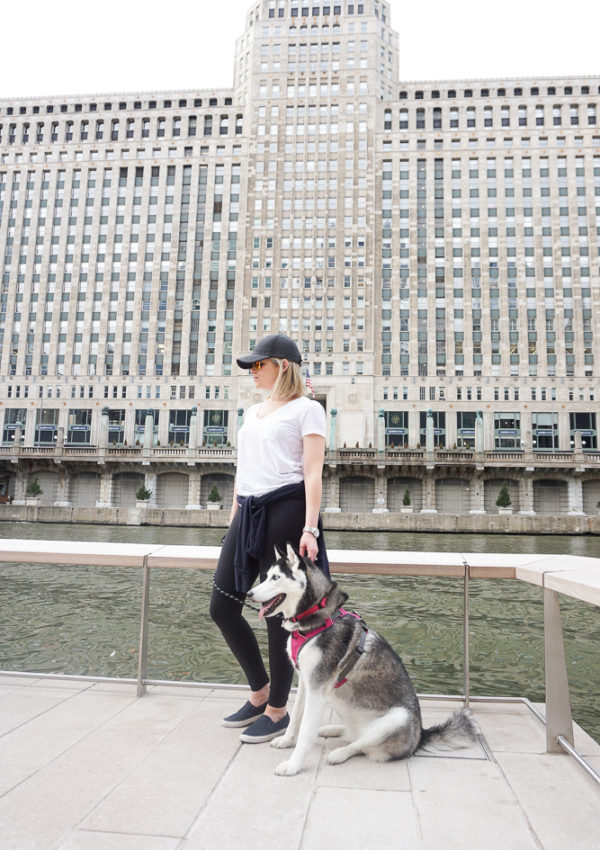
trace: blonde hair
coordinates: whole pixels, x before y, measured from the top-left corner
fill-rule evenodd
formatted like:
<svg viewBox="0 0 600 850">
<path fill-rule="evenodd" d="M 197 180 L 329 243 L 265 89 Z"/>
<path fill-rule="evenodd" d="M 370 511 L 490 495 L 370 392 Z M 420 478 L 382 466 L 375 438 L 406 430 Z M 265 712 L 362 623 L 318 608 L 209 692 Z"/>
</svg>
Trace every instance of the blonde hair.
<svg viewBox="0 0 600 850">
<path fill-rule="evenodd" d="M 277 377 L 270 393 L 270 398 L 274 400 L 283 401 L 289 401 L 304 395 L 304 389 L 301 372 L 301 368 L 300 364 L 288 360 L 288 369 L 284 370 L 282 367 L 283 360 L 279 358 L 269 358 L 280 368 Z"/>
</svg>

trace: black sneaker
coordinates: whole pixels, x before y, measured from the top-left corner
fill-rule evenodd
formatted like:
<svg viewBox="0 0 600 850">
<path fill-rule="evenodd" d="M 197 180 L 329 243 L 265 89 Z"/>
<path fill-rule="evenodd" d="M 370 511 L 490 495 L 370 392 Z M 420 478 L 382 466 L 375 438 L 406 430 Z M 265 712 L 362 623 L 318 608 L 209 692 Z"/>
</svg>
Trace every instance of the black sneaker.
<svg viewBox="0 0 600 850">
<path fill-rule="evenodd" d="M 259 706 L 255 706 L 248 701 L 238 711 L 222 720 L 221 725 L 228 727 L 241 727 L 248 726 L 264 713 L 267 703 L 267 701 Z"/>
<path fill-rule="evenodd" d="M 290 719 L 288 713 L 280 720 L 276 722 L 264 714 L 251 725 L 249 729 L 240 735 L 240 741 L 247 743 L 261 743 L 269 741 L 283 734 L 288 726 Z"/>
</svg>

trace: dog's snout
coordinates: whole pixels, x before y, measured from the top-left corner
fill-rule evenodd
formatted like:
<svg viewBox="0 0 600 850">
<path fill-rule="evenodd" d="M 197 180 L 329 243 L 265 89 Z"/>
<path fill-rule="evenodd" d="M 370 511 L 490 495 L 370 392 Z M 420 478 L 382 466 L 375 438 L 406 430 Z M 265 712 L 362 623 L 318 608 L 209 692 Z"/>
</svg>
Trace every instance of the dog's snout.
<svg viewBox="0 0 600 850">
<path fill-rule="evenodd" d="M 254 593 L 252 589 L 250 589 L 247 593 L 247 598 L 252 599 L 253 599 L 254 595 Z"/>
</svg>

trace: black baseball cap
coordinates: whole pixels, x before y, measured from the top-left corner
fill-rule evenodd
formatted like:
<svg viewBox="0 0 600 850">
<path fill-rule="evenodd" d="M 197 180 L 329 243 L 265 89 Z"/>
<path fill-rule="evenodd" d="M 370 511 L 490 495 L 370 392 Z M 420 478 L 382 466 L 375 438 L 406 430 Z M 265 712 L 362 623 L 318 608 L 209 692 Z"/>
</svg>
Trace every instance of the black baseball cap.
<svg viewBox="0 0 600 850">
<path fill-rule="evenodd" d="M 239 357 L 236 361 L 239 367 L 245 369 L 249 369 L 254 362 L 271 358 L 279 358 L 300 364 L 302 363 L 302 356 L 296 344 L 287 336 L 283 334 L 270 335 L 258 341 L 253 351 L 246 355 Z"/>
</svg>

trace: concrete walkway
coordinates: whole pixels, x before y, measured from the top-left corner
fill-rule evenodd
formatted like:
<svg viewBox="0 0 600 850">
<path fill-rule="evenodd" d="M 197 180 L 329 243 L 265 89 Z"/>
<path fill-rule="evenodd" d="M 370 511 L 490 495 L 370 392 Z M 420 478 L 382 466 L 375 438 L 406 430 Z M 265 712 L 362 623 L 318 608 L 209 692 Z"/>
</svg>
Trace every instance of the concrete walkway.
<svg viewBox="0 0 600 850">
<path fill-rule="evenodd" d="M 600 845 L 600 789 L 576 762 L 566 755 L 546 755 L 544 726 L 521 704 L 475 704 L 474 712 L 491 759 L 479 743 L 466 750 L 416 757 L 407 762 L 374 764 L 361 757 L 336 767 L 326 764 L 323 753 L 336 742 L 317 743 L 304 773 L 292 778 L 274 776 L 274 767 L 284 756 L 267 745 L 241 745 L 236 730 L 222 728 L 218 721 L 246 699 L 242 691 L 154 686 L 139 700 L 132 685 L 0 676 L 0 850 L 35 850 L 40 847 L 67 850 L 259 850 L 348 850 L 369 848 L 403 850 L 507 850 L 596 850 Z M 600 747 L 577 728 L 575 746 L 600 773 Z M 425 725 L 441 720 L 451 709 L 449 703 L 422 700 Z"/>
</svg>

